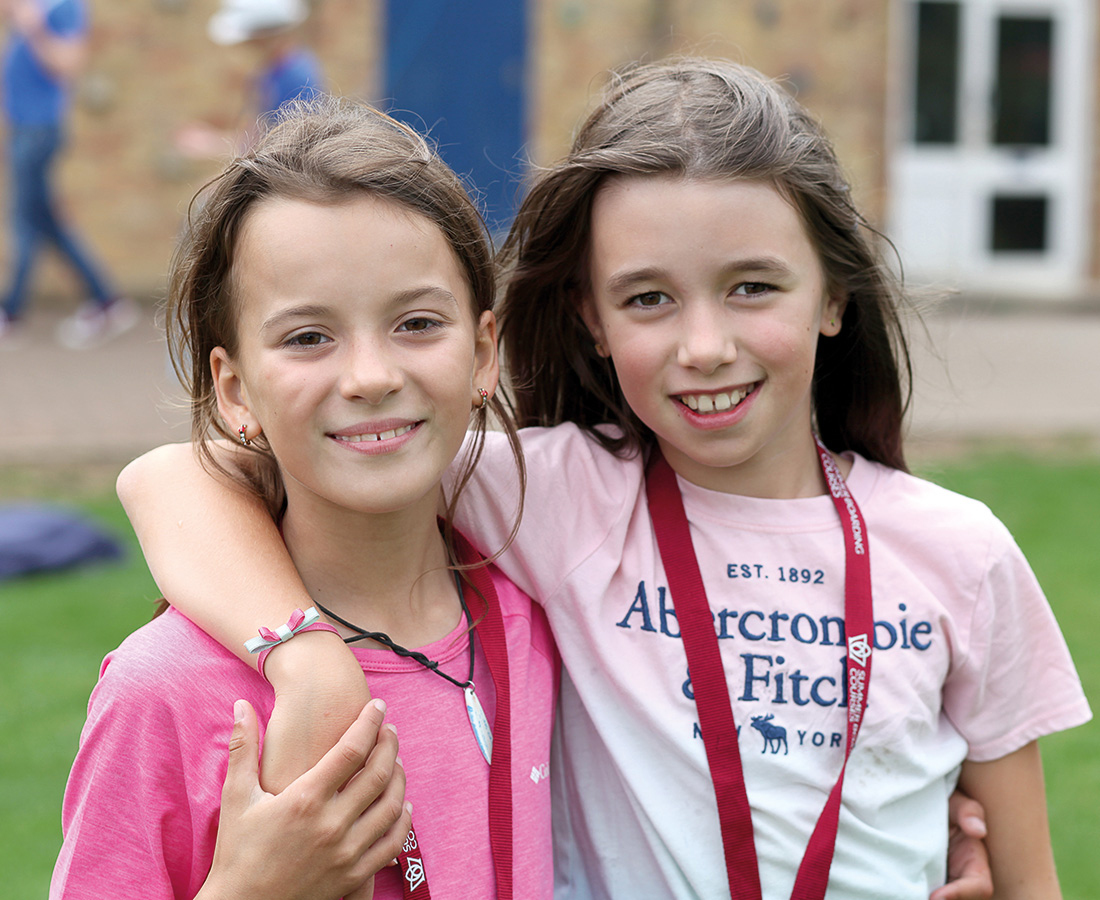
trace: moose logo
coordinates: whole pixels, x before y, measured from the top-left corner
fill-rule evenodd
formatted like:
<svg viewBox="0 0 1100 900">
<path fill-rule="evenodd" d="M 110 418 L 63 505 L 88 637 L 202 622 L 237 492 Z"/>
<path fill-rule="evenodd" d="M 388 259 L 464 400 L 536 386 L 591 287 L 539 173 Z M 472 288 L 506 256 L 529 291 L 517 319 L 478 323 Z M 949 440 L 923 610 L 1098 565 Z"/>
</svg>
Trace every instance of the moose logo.
<svg viewBox="0 0 1100 900">
<path fill-rule="evenodd" d="M 778 754 L 781 745 L 785 756 L 788 752 L 787 733 L 785 728 L 771 724 L 771 720 L 775 717 L 771 714 L 763 716 L 753 716 L 751 720 L 751 727 L 761 732 L 764 739 L 764 746 L 761 752 L 765 753 L 770 749 L 773 754 Z"/>
</svg>

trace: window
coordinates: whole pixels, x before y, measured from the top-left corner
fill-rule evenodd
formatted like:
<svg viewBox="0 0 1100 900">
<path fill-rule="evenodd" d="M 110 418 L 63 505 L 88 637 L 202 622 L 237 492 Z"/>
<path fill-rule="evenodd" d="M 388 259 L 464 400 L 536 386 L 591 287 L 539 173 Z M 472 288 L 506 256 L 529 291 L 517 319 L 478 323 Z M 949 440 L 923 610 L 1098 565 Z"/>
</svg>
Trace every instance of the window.
<svg viewBox="0 0 1100 900">
<path fill-rule="evenodd" d="M 995 252 L 1043 251 L 1047 249 L 1048 198 L 1044 196 L 994 196 L 992 200 L 991 235 L 990 249 Z"/>
<path fill-rule="evenodd" d="M 919 144 L 954 144 L 957 138 L 959 67 L 960 5 L 955 2 L 919 2 L 917 6 L 917 30 L 915 120 L 914 141 Z"/>
</svg>

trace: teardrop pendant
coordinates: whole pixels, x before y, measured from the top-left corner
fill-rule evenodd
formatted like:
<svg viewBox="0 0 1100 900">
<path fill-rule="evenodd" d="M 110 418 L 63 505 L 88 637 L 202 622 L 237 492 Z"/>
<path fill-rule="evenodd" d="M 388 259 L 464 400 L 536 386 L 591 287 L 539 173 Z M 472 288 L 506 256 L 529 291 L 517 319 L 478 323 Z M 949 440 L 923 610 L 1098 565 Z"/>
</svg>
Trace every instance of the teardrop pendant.
<svg viewBox="0 0 1100 900">
<path fill-rule="evenodd" d="M 491 764 L 493 744 L 493 735 L 483 708 L 476 694 L 472 681 L 464 690 L 467 712 L 474 735 L 480 750 L 487 763 Z"/>
</svg>

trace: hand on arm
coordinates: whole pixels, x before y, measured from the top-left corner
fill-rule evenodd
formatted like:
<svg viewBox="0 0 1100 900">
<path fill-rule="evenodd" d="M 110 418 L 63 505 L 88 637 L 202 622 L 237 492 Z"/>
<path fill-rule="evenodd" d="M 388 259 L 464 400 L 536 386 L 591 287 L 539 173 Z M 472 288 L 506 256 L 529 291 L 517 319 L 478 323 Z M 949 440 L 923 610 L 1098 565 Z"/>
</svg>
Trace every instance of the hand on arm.
<svg viewBox="0 0 1100 900">
<path fill-rule="evenodd" d="M 931 894 L 930 900 L 992 900 L 993 887 L 988 855 L 984 842 L 987 833 L 984 811 L 978 802 L 957 790 L 950 797 L 949 814 L 948 883 Z"/>
<path fill-rule="evenodd" d="M 223 790 L 217 844 L 210 873 L 195 900 L 228 900 L 263 897 L 267 900 L 284 900 L 352 897 L 369 900 L 373 891 L 373 875 L 395 858 L 408 831 L 412 813 L 404 801 L 405 774 L 397 761 L 397 735 L 391 727 L 383 726 L 384 706 L 379 700 L 366 705 L 351 727 L 321 761 L 278 796 L 264 792 L 258 783 L 258 729 L 255 713 L 247 702 L 238 700 L 230 748 L 229 765 Z"/>
<path fill-rule="evenodd" d="M 117 491 L 141 544 L 152 576 L 170 602 L 245 662 L 255 667 L 257 658 L 244 649 L 244 641 L 256 635 L 259 626 L 273 627 L 286 622 L 295 608 L 307 609 L 312 602 L 266 509 L 256 496 L 205 471 L 187 443 L 160 447 L 129 464 L 118 477 Z M 320 631 L 301 634 L 271 651 L 264 671 L 277 696 L 264 744 L 263 784 L 269 790 L 279 790 L 311 766 L 337 741 L 370 698 L 366 681 L 354 656 L 336 635 Z M 236 451 L 226 445 L 222 462 L 232 467 Z"/>
<path fill-rule="evenodd" d="M 960 776 L 959 788 L 980 803 L 985 810 L 988 832 L 986 840 L 996 900 L 1057 900 L 1061 897 L 1050 838 L 1042 767 L 1038 743 L 1033 742 L 1000 759 L 988 762 L 964 762 Z"/>
</svg>

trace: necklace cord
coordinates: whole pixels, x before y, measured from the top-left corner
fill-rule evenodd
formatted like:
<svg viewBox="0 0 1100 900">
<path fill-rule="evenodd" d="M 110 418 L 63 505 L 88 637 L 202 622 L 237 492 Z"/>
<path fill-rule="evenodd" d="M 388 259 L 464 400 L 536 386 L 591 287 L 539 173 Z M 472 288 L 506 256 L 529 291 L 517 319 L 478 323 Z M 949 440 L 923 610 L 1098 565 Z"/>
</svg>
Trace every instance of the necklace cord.
<svg viewBox="0 0 1100 900">
<path fill-rule="evenodd" d="M 454 576 L 460 602 L 467 624 L 469 637 L 469 673 L 465 682 L 461 682 L 439 669 L 439 661 L 431 659 L 421 652 L 409 649 L 393 641 L 386 633 L 370 631 L 352 623 L 336 614 L 317 601 L 313 604 L 327 616 L 355 633 L 352 637 L 342 638 L 346 644 L 370 639 L 382 644 L 398 656 L 411 659 L 430 671 L 462 689 L 469 687 L 473 682 L 474 656 L 473 624 L 472 617 L 464 596 L 463 587 L 459 574 L 456 570 Z"/>
</svg>

